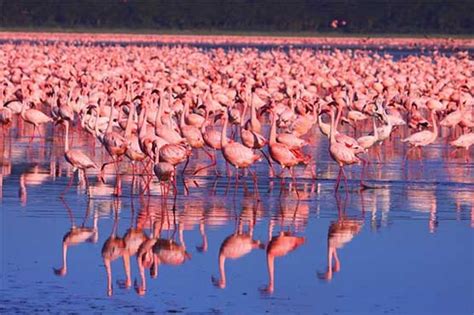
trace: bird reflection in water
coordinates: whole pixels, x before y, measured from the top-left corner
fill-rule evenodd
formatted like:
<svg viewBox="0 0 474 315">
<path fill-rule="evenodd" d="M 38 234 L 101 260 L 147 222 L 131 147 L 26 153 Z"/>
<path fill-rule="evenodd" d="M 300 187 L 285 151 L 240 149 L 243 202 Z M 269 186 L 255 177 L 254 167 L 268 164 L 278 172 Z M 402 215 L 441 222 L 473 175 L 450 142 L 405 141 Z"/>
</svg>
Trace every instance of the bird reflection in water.
<svg viewBox="0 0 474 315">
<path fill-rule="evenodd" d="M 126 248 L 126 244 L 123 238 L 117 237 L 118 219 L 118 206 L 115 202 L 116 207 L 114 209 L 115 211 L 114 222 L 111 234 L 104 244 L 102 248 L 102 256 L 106 270 L 107 276 L 107 295 L 111 297 L 113 292 L 112 281 L 112 277 L 111 262 L 121 257 L 123 258 L 123 262 L 126 276 L 125 284 L 131 286 L 130 258 L 130 256 Z"/>
<path fill-rule="evenodd" d="M 151 219 L 155 218 L 155 220 L 151 225 L 153 228 L 153 233 L 151 238 L 146 237 L 140 244 L 137 250 L 137 261 L 140 277 L 140 282 L 135 281 L 135 290 L 140 295 L 146 294 L 146 284 L 145 269 L 150 269 L 150 276 L 155 279 L 158 275 L 158 269 L 159 265 L 170 265 L 177 266 L 183 264 L 192 257 L 186 250 L 183 234 L 183 228 L 177 226 L 176 217 L 173 217 L 174 227 L 173 232 L 170 238 L 162 238 L 161 234 L 164 228 L 171 230 L 169 219 L 169 211 L 166 204 L 166 200 L 162 200 L 161 215 L 153 217 L 149 212 L 149 200 L 145 210 L 148 212 L 147 218 Z M 178 231 L 180 241 L 176 242 L 173 238 L 177 232 Z M 177 204 L 173 203 L 173 216 L 176 215 L 175 205 Z"/>
<path fill-rule="evenodd" d="M 39 186 L 43 185 L 46 181 L 50 179 L 49 172 L 45 169 L 38 165 L 35 165 L 24 172 L 20 175 L 19 188 L 19 195 L 20 201 L 22 206 L 26 206 L 28 197 L 27 186 Z"/>
<path fill-rule="evenodd" d="M 249 254 L 252 250 L 260 248 L 264 250 L 265 246 L 258 240 L 253 240 L 253 232 L 256 221 L 256 217 L 259 201 L 254 201 L 254 205 L 252 209 L 253 216 L 250 216 L 248 231 L 244 232 L 244 220 L 247 219 L 248 214 L 244 202 L 243 208 L 239 217 L 235 232 L 227 237 L 222 243 L 219 252 L 218 261 L 220 278 L 211 277 L 213 285 L 222 289 L 225 288 L 227 284 L 225 270 L 225 262 L 227 258 L 235 260 Z"/>
<path fill-rule="evenodd" d="M 277 235 L 273 236 L 273 231 L 274 219 L 271 219 L 269 225 L 269 242 L 267 246 L 266 253 L 267 267 L 269 279 L 268 285 L 261 289 L 261 292 L 270 294 L 274 292 L 275 282 L 275 258 L 285 256 L 305 243 L 305 237 L 295 236 L 293 232 L 289 230 L 285 231 L 281 230 Z M 296 204 L 292 218 L 294 227 L 296 227 L 297 217 L 300 210 L 300 204 L 299 200 Z M 276 221 L 282 223 L 281 228 L 283 228 L 283 223 L 285 219 L 285 212 L 282 208 Z"/>
<path fill-rule="evenodd" d="M 352 219 L 345 216 L 346 199 L 342 206 L 340 201 L 336 194 L 336 201 L 338 209 L 338 220 L 331 223 L 328 230 L 327 243 L 327 271 L 318 273 L 318 277 L 323 280 L 332 280 L 334 272 L 339 272 L 341 268 L 341 264 L 337 252 L 337 250 L 341 248 L 352 240 L 354 236 L 358 234 L 362 229 L 363 221 L 358 219 Z M 332 264 L 334 259 L 334 265 Z"/>
<path fill-rule="evenodd" d="M 98 239 L 98 215 L 97 211 L 94 211 L 93 226 L 88 228 L 85 224 L 90 214 L 90 207 L 91 203 L 89 199 L 82 224 L 79 227 L 75 225 L 74 217 L 72 211 L 66 202 L 62 197 L 61 200 L 65 207 L 67 211 L 71 221 L 71 227 L 69 231 L 64 235 L 62 243 L 62 253 L 63 265 L 59 269 L 54 268 L 54 273 L 59 276 L 66 276 L 67 272 L 67 258 L 68 248 L 74 245 L 78 245 L 85 242 L 93 243 L 97 243 Z"/>
<path fill-rule="evenodd" d="M 140 283 L 135 280 L 135 285 L 134 285 L 136 292 L 140 295 L 144 295 L 146 292 L 146 284 L 145 269 L 150 269 L 150 275 L 152 278 L 156 278 L 158 274 L 158 264 L 157 257 L 153 253 L 153 248 L 159 238 L 160 233 L 162 224 L 159 220 L 156 220 L 153 225 L 153 233 L 151 238 L 147 238 L 139 247 L 137 253 L 137 263 L 139 271 L 140 279 Z"/>
</svg>

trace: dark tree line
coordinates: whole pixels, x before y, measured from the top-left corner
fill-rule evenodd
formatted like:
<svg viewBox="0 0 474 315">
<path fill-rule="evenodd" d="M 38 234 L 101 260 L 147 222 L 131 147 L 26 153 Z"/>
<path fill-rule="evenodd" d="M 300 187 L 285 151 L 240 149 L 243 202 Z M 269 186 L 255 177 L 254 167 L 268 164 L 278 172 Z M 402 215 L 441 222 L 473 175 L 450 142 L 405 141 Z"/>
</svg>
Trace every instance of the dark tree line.
<svg viewBox="0 0 474 315">
<path fill-rule="evenodd" d="M 287 31 L 291 32 L 306 31 L 322 32 L 331 30 L 330 24 L 333 19 L 344 20 L 348 23 L 338 31 L 350 33 L 425 33 L 472 34 L 474 29 L 474 0 L 305 0 L 40 0 L 0 0 L 0 27 L 55 27 L 78 28 L 118 28 L 164 30 L 217 30 L 248 31 Z"/>
</svg>

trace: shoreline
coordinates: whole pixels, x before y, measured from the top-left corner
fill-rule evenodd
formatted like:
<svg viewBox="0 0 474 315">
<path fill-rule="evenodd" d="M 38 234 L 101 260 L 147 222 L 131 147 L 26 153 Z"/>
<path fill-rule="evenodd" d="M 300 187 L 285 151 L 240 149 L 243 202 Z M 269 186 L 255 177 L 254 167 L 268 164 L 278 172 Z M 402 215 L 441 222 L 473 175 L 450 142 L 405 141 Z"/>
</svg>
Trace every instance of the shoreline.
<svg viewBox="0 0 474 315">
<path fill-rule="evenodd" d="M 56 41 L 69 42 L 73 41 L 90 42 L 135 43 L 188 44 L 219 45 L 268 45 L 275 46 L 300 45 L 329 47 L 334 46 L 358 46 L 368 48 L 399 48 L 418 49 L 422 48 L 441 49 L 474 49 L 474 39 L 470 37 L 418 37 L 414 34 L 403 37 L 399 34 L 387 35 L 377 38 L 377 34 L 371 35 L 333 33 L 335 34 L 319 33 L 298 33 L 292 34 L 274 33 L 270 34 L 254 33 L 195 34 L 181 32 L 173 33 L 169 32 L 159 33 L 130 33 L 112 32 L 117 30 L 102 32 L 95 32 L 65 29 L 50 32 L 49 30 L 28 31 L 17 29 L 0 29 L 0 40 L 7 41 L 11 40 L 18 41 Z"/>
</svg>

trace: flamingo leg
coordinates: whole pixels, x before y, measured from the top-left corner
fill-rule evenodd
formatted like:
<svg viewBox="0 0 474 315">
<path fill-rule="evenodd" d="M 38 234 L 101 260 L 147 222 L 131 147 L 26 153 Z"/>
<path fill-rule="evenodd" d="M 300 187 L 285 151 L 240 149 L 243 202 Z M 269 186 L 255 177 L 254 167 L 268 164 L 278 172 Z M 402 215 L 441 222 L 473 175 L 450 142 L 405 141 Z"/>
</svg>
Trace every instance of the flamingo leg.
<svg viewBox="0 0 474 315">
<path fill-rule="evenodd" d="M 114 160 L 103 163 L 101 169 L 100 168 L 99 178 L 101 181 L 101 182 L 105 183 L 104 174 L 105 176 L 105 167 L 110 164 L 115 163 L 115 158 Z"/>
<path fill-rule="evenodd" d="M 403 161 L 402 165 L 405 165 L 406 163 L 410 152 L 414 150 L 413 149 L 417 148 L 413 146 L 414 147 L 409 148 L 406 153 L 404 158 Z"/>
<path fill-rule="evenodd" d="M 119 173 L 119 169 L 118 160 L 115 160 L 116 179 L 115 190 L 114 194 L 117 196 L 121 196 L 122 195 L 121 182 L 121 178 Z"/>
<path fill-rule="evenodd" d="M 228 163 L 226 160 L 226 171 L 227 177 L 230 177 L 231 175 L 231 171 Z"/>
<path fill-rule="evenodd" d="M 360 181 L 360 187 L 366 187 L 366 186 L 363 182 L 364 177 L 366 170 L 366 166 L 368 162 L 364 159 L 360 158 L 360 159 L 362 162 L 362 167 Z"/>
<path fill-rule="evenodd" d="M 218 177 L 216 177 L 214 181 L 213 188 L 211 191 L 214 196 L 216 193 L 217 185 L 218 181 Z"/>
<path fill-rule="evenodd" d="M 86 186 L 86 193 L 89 197 L 90 196 L 89 183 L 86 171 L 86 169 L 84 169 L 83 172 L 83 174 Z"/>
<path fill-rule="evenodd" d="M 294 187 L 295 191 L 298 199 L 300 199 L 299 191 L 298 191 L 296 179 L 295 174 L 295 170 L 293 166 L 291 169 L 291 172 L 292 180 Z"/>
<path fill-rule="evenodd" d="M 254 191 L 259 201 L 259 198 L 260 200 L 259 195 L 258 182 L 258 178 L 256 172 L 257 171 L 250 171 L 252 175 L 254 184 Z"/>
<path fill-rule="evenodd" d="M 236 195 L 239 183 L 239 170 L 237 167 L 236 169 L 234 190 L 234 198 Z"/>
<path fill-rule="evenodd" d="M 202 167 L 197 169 L 193 174 L 193 176 L 198 174 L 201 171 L 211 167 L 216 166 L 216 160 L 215 156 L 203 148 L 203 150 L 208 156 L 211 160 L 211 163 Z M 217 173 L 217 168 L 214 170 L 216 171 L 216 175 L 219 176 L 218 171 Z"/>
<path fill-rule="evenodd" d="M 380 163 L 381 163 L 382 159 L 381 158 L 381 150 L 379 145 L 378 144 L 375 148 L 377 158 L 377 162 Z"/>
<path fill-rule="evenodd" d="M 347 197 L 348 194 L 348 188 L 347 177 L 346 175 L 343 167 L 341 167 L 343 178 L 344 176 L 345 189 L 345 193 Z"/>
<path fill-rule="evenodd" d="M 135 174 L 135 164 L 132 160 L 132 174 L 131 187 L 131 191 L 130 192 L 132 197 L 133 195 L 134 190 Z"/>
<path fill-rule="evenodd" d="M 29 146 L 31 144 L 35 137 L 36 130 L 36 126 L 33 127 L 33 132 L 29 142 Z"/>
<path fill-rule="evenodd" d="M 172 182 L 173 187 L 174 191 L 174 202 L 176 202 L 178 191 L 176 181 L 176 177 L 175 175 L 174 179 L 171 180 Z"/>
<path fill-rule="evenodd" d="M 189 157 L 187 157 L 186 160 L 185 164 L 181 173 L 181 175 L 184 179 L 185 172 L 187 167 L 189 163 Z"/>
<path fill-rule="evenodd" d="M 342 171 L 342 166 L 340 166 L 339 169 L 338 176 L 336 180 L 335 188 L 335 192 L 336 194 L 339 188 L 340 182 Z"/>
<path fill-rule="evenodd" d="M 72 184 L 74 177 L 74 172 L 71 176 L 67 186 L 66 186 L 65 190 L 61 193 L 61 197 L 63 197 L 69 190 Z"/>
<path fill-rule="evenodd" d="M 185 192 L 184 190 L 184 194 L 186 195 L 189 195 L 189 189 L 187 185 L 184 177 L 183 176 L 182 180 Z"/>
<path fill-rule="evenodd" d="M 275 171 L 273 167 L 273 165 L 270 158 L 268 156 L 264 151 L 263 149 L 260 149 L 261 152 L 264 157 L 267 161 L 269 165 L 270 169 L 270 173 L 269 175 L 270 177 L 274 177 L 275 173 Z"/>
</svg>

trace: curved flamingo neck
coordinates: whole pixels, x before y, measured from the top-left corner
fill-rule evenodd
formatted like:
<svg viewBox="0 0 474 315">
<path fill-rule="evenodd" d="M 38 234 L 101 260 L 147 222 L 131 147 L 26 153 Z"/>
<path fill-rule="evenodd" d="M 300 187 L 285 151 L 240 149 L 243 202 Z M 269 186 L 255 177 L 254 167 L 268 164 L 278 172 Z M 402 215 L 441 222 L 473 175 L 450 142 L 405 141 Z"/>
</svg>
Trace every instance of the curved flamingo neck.
<svg viewBox="0 0 474 315">
<path fill-rule="evenodd" d="M 378 139 L 378 132 L 376 124 L 376 120 L 375 117 L 372 117 L 373 123 L 373 129 L 374 137 Z"/>
<path fill-rule="evenodd" d="M 203 135 L 206 131 L 206 127 L 208 123 L 209 115 L 209 113 L 207 109 L 205 113 L 205 118 L 203 124 L 201 126 L 200 130 Z"/>
<path fill-rule="evenodd" d="M 187 102 L 185 102 L 183 111 L 180 118 L 180 127 L 186 126 L 186 124 L 185 119 L 189 110 L 189 103 Z"/>
</svg>

